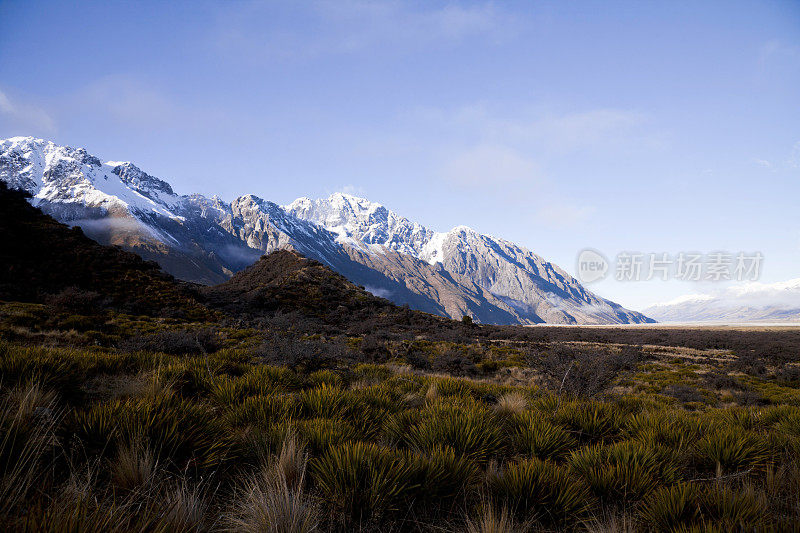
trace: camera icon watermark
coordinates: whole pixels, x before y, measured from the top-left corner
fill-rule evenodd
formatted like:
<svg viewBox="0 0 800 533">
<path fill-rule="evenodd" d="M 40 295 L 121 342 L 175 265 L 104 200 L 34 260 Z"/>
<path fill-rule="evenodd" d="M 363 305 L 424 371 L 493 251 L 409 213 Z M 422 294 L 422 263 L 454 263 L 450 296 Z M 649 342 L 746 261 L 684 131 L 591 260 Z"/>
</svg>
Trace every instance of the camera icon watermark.
<svg viewBox="0 0 800 533">
<path fill-rule="evenodd" d="M 588 248 L 579 252 L 577 260 L 577 271 L 578 279 L 585 284 L 605 279 L 611 271 L 617 281 L 647 281 L 655 279 L 665 280 L 672 279 L 687 281 L 754 281 L 759 279 L 764 258 L 761 252 L 742 252 L 734 253 L 719 251 L 704 254 L 696 252 L 682 252 L 672 255 L 664 253 L 618 252 L 613 264 L 600 252 L 594 249 Z"/>
</svg>

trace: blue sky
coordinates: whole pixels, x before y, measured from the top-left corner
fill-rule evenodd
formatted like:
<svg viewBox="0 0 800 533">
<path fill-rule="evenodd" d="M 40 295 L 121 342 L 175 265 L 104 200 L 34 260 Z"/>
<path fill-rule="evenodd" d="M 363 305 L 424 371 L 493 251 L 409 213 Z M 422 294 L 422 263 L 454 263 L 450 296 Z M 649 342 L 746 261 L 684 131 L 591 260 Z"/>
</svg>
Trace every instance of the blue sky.
<svg viewBox="0 0 800 533">
<path fill-rule="evenodd" d="M 590 246 L 613 258 L 618 252 L 760 251 L 765 255 L 762 282 L 800 277 L 800 2 L 174 2 L 49 2 L 0 0 L 0 136 L 33 135 L 86 149 L 104 159 L 131 160 L 150 173 L 169 180 L 179 193 L 218 194 L 227 200 L 248 192 L 284 204 L 299 196 L 319 197 L 340 190 L 367 197 L 439 231 L 461 224 L 519 243 L 574 272 L 577 251 Z M 653 281 L 636 283 L 607 280 L 589 288 L 635 309 L 703 288 L 686 283 Z"/>
</svg>

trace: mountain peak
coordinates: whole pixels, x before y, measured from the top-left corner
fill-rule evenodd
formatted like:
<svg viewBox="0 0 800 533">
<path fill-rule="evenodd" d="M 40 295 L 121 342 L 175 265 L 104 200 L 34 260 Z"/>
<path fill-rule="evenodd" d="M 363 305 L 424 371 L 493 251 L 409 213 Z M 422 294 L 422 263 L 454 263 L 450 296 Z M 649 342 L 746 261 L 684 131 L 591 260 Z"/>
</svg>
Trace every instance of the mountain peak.
<svg viewBox="0 0 800 533">
<path fill-rule="evenodd" d="M 340 191 L 322 199 L 299 198 L 284 208 L 250 193 L 236 199 L 230 204 L 198 195 L 178 196 L 168 183 L 150 175 L 129 162 L 113 161 L 102 163 L 84 149 L 75 149 L 28 136 L 0 141 L 0 180 L 34 195 L 31 201 L 63 222 L 85 221 L 82 226 L 103 241 L 126 246 L 157 260 L 182 277 L 201 281 L 226 279 L 265 252 L 290 248 L 320 261 L 373 289 L 430 311 L 458 317 L 472 310 L 487 320 L 566 323 L 639 322 L 647 319 L 595 296 L 557 266 L 515 244 L 479 233 L 466 226 L 458 226 L 447 232 L 436 232 L 391 211 L 381 204 Z"/>
</svg>

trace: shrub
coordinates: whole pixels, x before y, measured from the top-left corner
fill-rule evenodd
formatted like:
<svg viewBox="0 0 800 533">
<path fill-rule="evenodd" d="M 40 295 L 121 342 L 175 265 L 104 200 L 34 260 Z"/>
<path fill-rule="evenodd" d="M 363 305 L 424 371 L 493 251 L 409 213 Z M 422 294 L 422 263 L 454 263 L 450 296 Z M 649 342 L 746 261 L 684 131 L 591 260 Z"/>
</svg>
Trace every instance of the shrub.
<svg viewBox="0 0 800 533">
<path fill-rule="evenodd" d="M 621 372 L 635 369 L 636 364 L 642 359 L 641 347 L 627 347 L 620 351 L 600 351 L 562 344 L 553 344 L 545 353 L 528 352 L 528 358 L 531 364 L 541 370 L 547 387 L 551 390 L 565 393 L 576 396 L 591 397 L 598 395 L 608 388 Z"/>
<path fill-rule="evenodd" d="M 127 351 L 144 351 L 157 352 L 175 355 L 204 355 L 218 350 L 221 345 L 219 337 L 215 330 L 207 328 L 195 330 L 186 329 L 166 331 L 145 335 L 134 336 L 127 339 L 120 344 L 120 348 Z"/>
<path fill-rule="evenodd" d="M 661 394 L 674 398 L 683 403 L 704 403 L 706 400 L 706 396 L 696 388 L 692 386 L 679 384 L 670 384 L 661 391 Z"/>
<path fill-rule="evenodd" d="M 57 311 L 64 312 L 70 312 L 84 314 L 90 314 L 98 312 L 103 306 L 110 302 L 104 302 L 102 296 L 96 292 L 88 291 L 73 286 L 65 288 L 56 294 L 50 295 L 45 298 L 45 303 L 50 307 Z"/>
<path fill-rule="evenodd" d="M 535 459 L 531 459 L 508 464 L 504 470 L 491 476 L 489 480 L 489 488 L 491 495 L 510 509 L 518 516 L 533 518 L 545 523 L 564 524 L 577 521 L 586 515 L 593 505 L 590 489 L 586 483 L 571 476 L 566 470 L 551 463 Z"/>
<path fill-rule="evenodd" d="M 381 513 L 399 508 L 400 503 L 412 488 L 412 469 L 403 456 L 389 449 L 370 443 L 349 443 L 332 448 L 320 458 L 312 460 L 311 467 L 314 480 L 321 491 L 350 521 L 359 521 Z"/>
</svg>

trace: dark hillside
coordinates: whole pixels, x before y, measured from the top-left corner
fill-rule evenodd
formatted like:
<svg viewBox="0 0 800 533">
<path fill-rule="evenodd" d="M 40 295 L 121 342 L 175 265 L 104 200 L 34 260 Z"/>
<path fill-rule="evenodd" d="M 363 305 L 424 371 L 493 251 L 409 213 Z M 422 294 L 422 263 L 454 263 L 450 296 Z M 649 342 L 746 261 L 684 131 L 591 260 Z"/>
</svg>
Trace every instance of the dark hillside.
<svg viewBox="0 0 800 533">
<path fill-rule="evenodd" d="M 294 251 L 280 250 L 266 255 L 248 268 L 236 274 L 229 280 L 216 286 L 197 288 L 209 305 L 231 316 L 246 319 L 255 319 L 272 316 L 276 313 L 293 313 L 305 317 L 309 328 L 360 333 L 379 331 L 438 331 L 465 328 L 461 323 L 396 305 L 385 299 L 375 296 L 319 262 L 304 257 Z"/>
<path fill-rule="evenodd" d="M 80 228 L 68 228 L 26 202 L 26 193 L 8 189 L 4 182 L 0 182 L 0 292 L 0 300 L 12 301 L 41 302 L 62 294 L 66 298 L 88 298 L 90 294 L 97 300 L 97 305 L 117 308 L 131 312 L 145 314 L 173 314 L 179 312 L 203 312 L 203 308 L 184 290 L 181 283 L 162 271 L 156 263 L 144 260 L 135 254 L 113 247 L 103 246 L 85 236 Z"/>
</svg>

